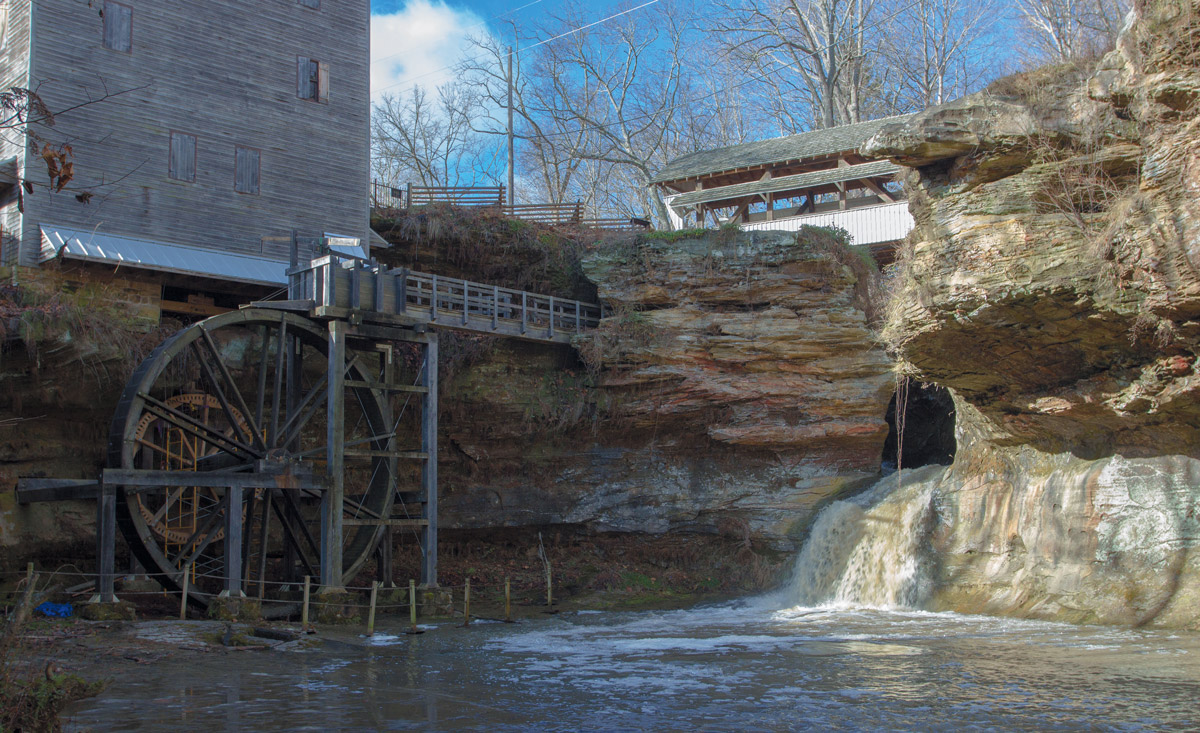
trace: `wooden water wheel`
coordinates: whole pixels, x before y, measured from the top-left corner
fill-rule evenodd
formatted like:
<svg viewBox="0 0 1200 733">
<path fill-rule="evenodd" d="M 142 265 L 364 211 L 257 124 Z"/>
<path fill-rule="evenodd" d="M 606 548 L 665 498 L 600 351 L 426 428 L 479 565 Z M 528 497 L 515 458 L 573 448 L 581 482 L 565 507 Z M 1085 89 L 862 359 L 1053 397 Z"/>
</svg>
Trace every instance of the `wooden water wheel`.
<svg viewBox="0 0 1200 733">
<path fill-rule="evenodd" d="M 118 496 L 118 523 L 135 557 L 169 586 L 181 587 L 186 568 L 189 586 L 203 598 L 222 591 L 244 590 L 270 597 L 286 592 L 303 576 L 320 577 L 322 557 L 338 557 L 321 545 L 340 535 L 340 567 L 325 574 L 334 585 L 344 585 L 362 566 L 375 547 L 391 509 L 396 486 L 394 431 L 387 396 L 368 355 L 345 359 L 341 379 L 330 380 L 330 329 L 325 324 L 281 310 L 246 309 L 209 318 L 174 334 L 141 363 L 125 387 L 109 431 L 108 466 L 124 476 Z M 339 510 L 330 499 L 329 443 L 336 437 L 345 487 L 338 485 L 344 531 L 330 535 L 321 513 Z M 343 383 L 339 399 L 331 399 L 331 383 Z M 229 526 L 239 547 L 230 547 Z"/>
</svg>

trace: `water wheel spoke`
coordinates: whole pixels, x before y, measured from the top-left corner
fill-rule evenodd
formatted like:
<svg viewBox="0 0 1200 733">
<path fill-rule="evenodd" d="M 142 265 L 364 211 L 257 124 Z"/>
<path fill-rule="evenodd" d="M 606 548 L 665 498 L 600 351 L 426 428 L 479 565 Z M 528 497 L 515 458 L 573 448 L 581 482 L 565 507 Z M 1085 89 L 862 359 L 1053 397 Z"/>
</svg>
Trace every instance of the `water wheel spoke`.
<svg viewBox="0 0 1200 733">
<path fill-rule="evenodd" d="M 157 444 L 151 441 L 146 440 L 142 438 L 137 438 L 136 443 L 144 447 L 148 448 L 170 458 L 176 458 L 170 454 L 168 450 Z"/>
<path fill-rule="evenodd" d="M 235 401 L 235 405 L 247 421 L 253 441 L 259 448 L 265 451 L 266 447 L 260 427 L 261 420 L 256 418 L 254 413 L 252 413 L 241 391 L 220 354 L 210 333 L 207 329 L 201 328 L 202 339 L 226 383 Z M 239 424 L 235 423 L 235 427 L 242 428 Z"/>
<path fill-rule="evenodd" d="M 252 424 L 246 429 L 230 401 L 223 386 L 213 370 L 212 366 L 206 358 L 202 350 L 194 340 L 190 346 L 214 395 L 217 399 L 237 439 L 246 444 L 251 444 L 265 452 L 265 446 Z M 206 331 L 201 331 L 208 339 L 203 341 L 212 354 L 214 361 L 220 369 L 231 392 L 239 403 L 237 409 L 241 411 L 240 417 L 245 420 L 251 419 L 251 415 L 241 395 L 211 342 Z M 250 433 L 247 437 L 246 432 Z"/>
<path fill-rule="evenodd" d="M 289 418 L 283 427 L 284 439 L 277 444 L 284 446 L 290 445 L 299 435 L 301 431 L 324 401 L 316 398 L 327 395 L 328 389 L 328 374 L 324 373 L 318 382 L 303 398 L 293 414 Z"/>
<path fill-rule="evenodd" d="M 308 575 L 313 576 L 318 575 L 313 565 L 309 560 L 304 548 L 301 544 L 292 525 L 288 520 L 286 507 L 281 507 L 278 503 L 272 502 L 271 507 L 280 522 L 286 542 L 291 545 L 300 561 L 304 565 Z M 308 540 L 315 553 L 319 558 L 319 551 L 309 535 Z M 302 518 L 299 523 L 302 528 L 304 526 Z M 287 496 L 286 491 L 283 496 Z"/>
<path fill-rule="evenodd" d="M 180 552 L 168 558 L 175 567 L 185 567 L 192 564 L 215 539 L 219 533 L 213 531 L 215 523 L 224 515 L 220 509 L 209 513 L 202 524 L 198 524 L 196 528 L 182 545 Z M 180 562 L 183 556 L 194 544 L 195 548 L 185 562 Z"/>
<path fill-rule="evenodd" d="M 287 335 L 287 321 L 281 321 L 277 336 L 276 357 L 272 398 L 272 424 L 268 439 L 268 443 L 273 446 L 278 445 L 277 439 L 282 410 L 282 400 L 285 394 L 283 385 L 284 367 L 286 360 L 286 352 L 288 348 Z"/>
<path fill-rule="evenodd" d="M 382 519 L 382 515 L 368 507 L 356 498 L 348 495 L 343 497 L 343 514 L 357 519 L 361 514 L 365 514 L 371 518 L 376 519 Z M 353 511 L 349 511 L 352 507 Z"/>
<path fill-rule="evenodd" d="M 264 416 L 267 379 L 267 367 L 269 359 L 269 348 L 268 327 L 264 325 L 259 328 L 259 339 L 261 343 L 261 352 L 258 372 L 254 423 L 260 432 L 264 427 Z"/>
<path fill-rule="evenodd" d="M 156 525 L 161 521 L 168 511 L 179 499 L 182 494 L 189 487 L 178 487 L 168 493 L 167 497 L 162 506 L 154 513 L 150 519 L 150 524 Z"/>
<path fill-rule="evenodd" d="M 267 489 L 264 493 L 264 503 L 260 527 L 259 542 L 259 563 L 258 567 L 259 597 L 263 597 L 265 589 L 266 565 L 268 550 L 270 519 L 273 504 L 271 491 Z"/>
<path fill-rule="evenodd" d="M 300 506 L 292 492 L 284 491 L 283 494 L 286 506 L 291 512 L 296 522 L 296 526 L 316 557 L 320 557 L 320 550 L 319 545 L 309 529 L 303 517 Z"/>
<path fill-rule="evenodd" d="M 218 430 L 143 392 L 138 394 L 145 402 L 145 409 L 168 423 L 202 441 L 220 451 L 242 454 L 245 458 L 258 459 L 264 455 L 247 445 L 226 435 Z"/>
</svg>

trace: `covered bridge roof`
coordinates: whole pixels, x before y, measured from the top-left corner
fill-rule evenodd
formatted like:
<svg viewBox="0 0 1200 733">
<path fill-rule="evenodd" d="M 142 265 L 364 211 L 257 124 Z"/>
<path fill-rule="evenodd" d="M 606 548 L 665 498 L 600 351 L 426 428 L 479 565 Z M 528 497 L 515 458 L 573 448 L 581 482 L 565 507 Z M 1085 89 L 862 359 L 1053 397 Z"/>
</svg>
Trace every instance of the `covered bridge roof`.
<svg viewBox="0 0 1200 733">
<path fill-rule="evenodd" d="M 887 161 L 873 161 L 866 163 L 732 185 L 679 194 L 670 200 L 672 205 L 681 206 L 727 200 L 751 195 L 802 189 L 867 178 L 891 176 L 899 171 L 899 167 Z"/>
<path fill-rule="evenodd" d="M 911 115 L 899 115 L 853 124 L 829 128 L 778 138 L 758 141 L 688 154 L 671 161 L 656 173 L 652 183 L 662 183 L 746 168 L 751 168 L 856 150 L 885 124 L 902 120 Z"/>
</svg>

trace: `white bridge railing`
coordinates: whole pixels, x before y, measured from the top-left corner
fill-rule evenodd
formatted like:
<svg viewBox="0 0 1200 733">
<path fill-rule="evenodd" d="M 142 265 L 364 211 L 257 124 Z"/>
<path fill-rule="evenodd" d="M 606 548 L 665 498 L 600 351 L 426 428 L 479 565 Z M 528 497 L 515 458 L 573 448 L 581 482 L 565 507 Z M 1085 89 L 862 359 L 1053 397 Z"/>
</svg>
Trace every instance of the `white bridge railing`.
<svg viewBox="0 0 1200 733">
<path fill-rule="evenodd" d="M 772 230 L 795 231 L 806 225 L 817 226 L 837 226 L 850 233 L 852 245 L 866 245 L 903 239 L 914 226 L 914 221 L 908 209 L 907 201 L 797 216 L 785 218 L 740 224 L 743 230 Z"/>
</svg>

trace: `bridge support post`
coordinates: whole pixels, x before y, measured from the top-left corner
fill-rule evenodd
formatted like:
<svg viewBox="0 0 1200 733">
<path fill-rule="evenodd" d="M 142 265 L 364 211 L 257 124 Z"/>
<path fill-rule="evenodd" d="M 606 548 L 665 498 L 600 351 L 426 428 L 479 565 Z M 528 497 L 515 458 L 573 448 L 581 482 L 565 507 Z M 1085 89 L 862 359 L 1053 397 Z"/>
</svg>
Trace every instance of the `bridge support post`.
<svg viewBox="0 0 1200 733">
<path fill-rule="evenodd" d="M 438 399 L 438 335 L 436 331 L 431 331 L 425 346 L 421 385 L 426 388 L 423 398 L 421 421 L 422 452 L 425 456 L 421 475 L 425 525 L 422 530 L 421 539 L 422 551 L 421 584 L 427 587 L 437 587 L 437 443 L 438 421 L 437 409 Z"/>
<path fill-rule="evenodd" d="M 329 481 L 327 490 L 322 493 L 320 509 L 321 531 L 320 585 L 324 591 L 339 589 L 342 584 L 343 559 L 342 555 L 344 482 L 344 404 L 346 341 L 347 322 L 335 319 L 329 322 L 328 374 L 326 456 Z"/>
</svg>

